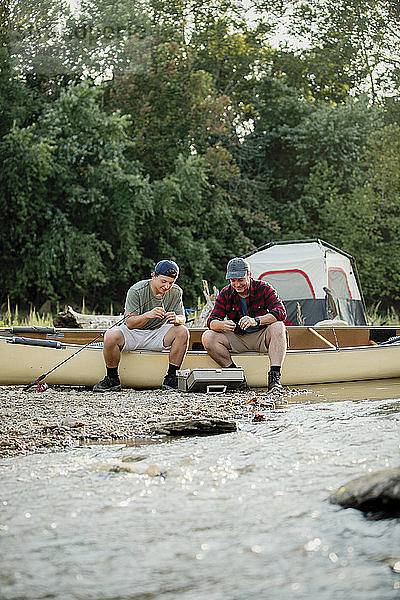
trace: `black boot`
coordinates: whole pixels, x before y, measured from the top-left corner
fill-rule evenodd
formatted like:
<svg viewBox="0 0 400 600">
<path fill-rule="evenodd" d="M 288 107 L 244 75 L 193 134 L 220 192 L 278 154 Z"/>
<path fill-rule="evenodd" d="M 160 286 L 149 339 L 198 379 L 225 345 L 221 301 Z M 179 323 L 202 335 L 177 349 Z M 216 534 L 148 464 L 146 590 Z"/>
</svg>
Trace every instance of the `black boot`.
<svg viewBox="0 0 400 600">
<path fill-rule="evenodd" d="M 168 372 L 163 381 L 162 388 L 162 390 L 177 390 L 178 388 L 178 379 L 176 374 L 168 374 Z"/>
<path fill-rule="evenodd" d="M 282 391 L 283 388 L 280 382 L 280 373 L 281 372 L 273 370 L 275 371 L 270 370 L 268 374 L 268 391 Z"/>
<path fill-rule="evenodd" d="M 106 374 L 105 378 L 94 386 L 92 392 L 117 392 L 122 390 L 120 382 L 119 377 L 115 378 L 112 378 L 107 375 Z"/>
</svg>

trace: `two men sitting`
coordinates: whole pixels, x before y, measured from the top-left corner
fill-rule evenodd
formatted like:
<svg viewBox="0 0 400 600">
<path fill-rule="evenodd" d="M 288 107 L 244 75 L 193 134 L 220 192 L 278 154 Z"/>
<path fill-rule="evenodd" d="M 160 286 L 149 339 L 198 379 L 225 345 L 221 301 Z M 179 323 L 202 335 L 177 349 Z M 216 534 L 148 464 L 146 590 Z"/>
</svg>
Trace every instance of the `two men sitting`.
<svg viewBox="0 0 400 600">
<path fill-rule="evenodd" d="M 245 259 L 236 257 L 230 260 L 227 265 L 226 278 L 230 283 L 222 289 L 216 299 L 214 307 L 207 322 L 208 329 L 203 333 L 202 340 L 203 346 L 214 361 L 222 368 L 232 368 L 236 367 L 231 355 L 252 351 L 269 354 L 268 391 L 283 389 L 280 382 L 281 369 L 286 353 L 285 308 L 274 288 L 267 283 L 252 278 L 249 264 Z M 163 383 L 163 389 L 178 389 L 176 372 L 180 368 L 188 347 L 189 333 L 186 327 L 181 288 L 176 283 L 179 273 L 179 266 L 171 260 L 162 260 L 156 265 L 151 279 L 136 282 L 128 291 L 125 304 L 125 324 L 106 331 L 103 352 L 107 372 L 106 377 L 92 388 L 94 392 L 121 391 L 118 368 L 122 351 L 146 349 L 156 351 L 169 350 L 169 367 Z"/>
</svg>

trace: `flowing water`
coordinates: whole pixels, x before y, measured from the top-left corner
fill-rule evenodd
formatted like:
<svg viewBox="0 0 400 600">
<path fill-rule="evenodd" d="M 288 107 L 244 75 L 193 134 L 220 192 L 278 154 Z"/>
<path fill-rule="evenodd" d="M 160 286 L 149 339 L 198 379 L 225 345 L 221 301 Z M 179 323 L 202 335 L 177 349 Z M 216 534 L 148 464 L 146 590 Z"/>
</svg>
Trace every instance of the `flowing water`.
<svg viewBox="0 0 400 600">
<path fill-rule="evenodd" d="M 394 381 L 310 386 L 310 393 L 293 398 L 288 405 L 265 413 L 265 423 L 243 422 L 238 433 L 209 437 L 184 438 L 137 446 L 116 445 L 83 447 L 66 452 L 6 459 L 0 462 L 1 489 L 0 510 L 0 599 L 121 600 L 236 600 L 296 598 L 384 600 L 400 597 L 400 520 L 372 520 L 352 508 L 345 510 L 328 502 L 329 494 L 354 476 L 399 464 L 400 380 Z"/>
</svg>

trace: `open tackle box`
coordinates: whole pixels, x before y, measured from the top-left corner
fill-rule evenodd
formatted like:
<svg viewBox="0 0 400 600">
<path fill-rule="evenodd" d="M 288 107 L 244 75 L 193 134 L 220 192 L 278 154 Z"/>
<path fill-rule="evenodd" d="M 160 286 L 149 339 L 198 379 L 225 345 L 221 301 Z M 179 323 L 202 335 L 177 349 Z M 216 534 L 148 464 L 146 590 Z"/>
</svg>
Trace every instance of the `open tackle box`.
<svg viewBox="0 0 400 600">
<path fill-rule="evenodd" d="M 219 393 L 223 393 L 228 389 L 234 389 L 240 386 L 245 381 L 243 368 L 194 368 L 194 369 L 177 370 L 178 384 L 178 390 L 185 392 L 196 392 Z"/>
</svg>

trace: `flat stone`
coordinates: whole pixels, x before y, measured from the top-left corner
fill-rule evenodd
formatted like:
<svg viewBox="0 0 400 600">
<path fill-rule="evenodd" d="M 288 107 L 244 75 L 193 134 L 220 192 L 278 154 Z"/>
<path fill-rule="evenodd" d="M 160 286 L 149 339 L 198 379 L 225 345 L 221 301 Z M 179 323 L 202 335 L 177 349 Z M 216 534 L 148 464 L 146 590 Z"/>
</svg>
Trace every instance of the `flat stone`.
<svg viewBox="0 0 400 600">
<path fill-rule="evenodd" d="M 386 516 L 391 517 L 396 516 L 400 516 L 400 466 L 377 471 L 373 473 L 369 473 L 352 480 L 340 487 L 336 492 L 331 495 L 329 499 L 331 503 L 340 505 L 345 508 L 354 508 L 365 512 L 377 514 L 382 517 Z"/>
<path fill-rule="evenodd" d="M 153 433 L 162 434 L 173 436 L 209 435 L 212 435 L 226 433 L 237 431 L 237 424 L 233 421 L 213 419 L 191 419 L 189 420 L 182 420 L 166 422 L 159 425 L 153 428 Z"/>
<path fill-rule="evenodd" d="M 84 427 L 85 426 L 84 423 L 81 422 L 71 418 L 64 418 L 61 423 L 62 426 L 72 428 Z"/>
</svg>

